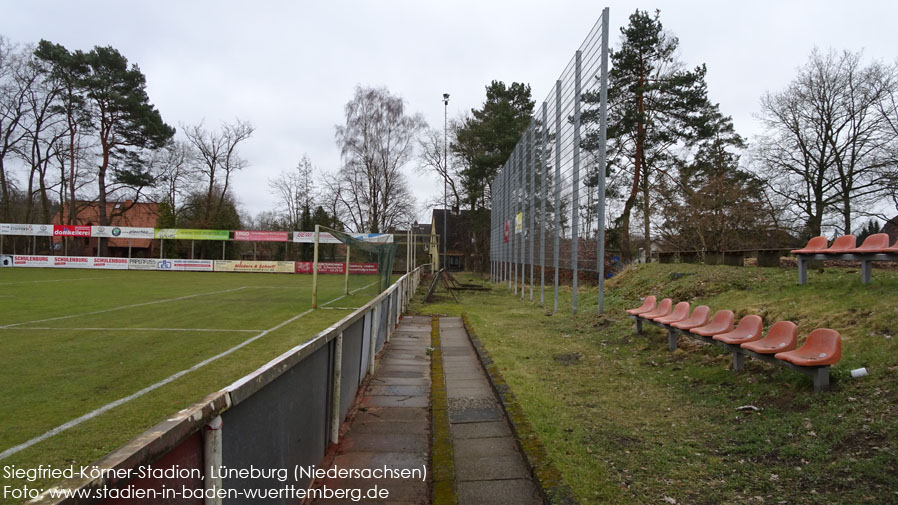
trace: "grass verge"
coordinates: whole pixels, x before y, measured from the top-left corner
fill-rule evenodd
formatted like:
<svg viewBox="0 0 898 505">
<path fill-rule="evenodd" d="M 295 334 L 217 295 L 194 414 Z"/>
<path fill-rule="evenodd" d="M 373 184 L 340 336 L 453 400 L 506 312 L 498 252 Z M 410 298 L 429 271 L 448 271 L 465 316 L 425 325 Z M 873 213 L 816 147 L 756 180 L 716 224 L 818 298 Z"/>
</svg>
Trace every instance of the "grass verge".
<svg viewBox="0 0 898 505">
<path fill-rule="evenodd" d="M 605 316 L 596 315 L 594 287 L 580 291 L 580 315 L 570 316 L 570 287 L 562 291 L 559 313 L 553 315 L 502 287 L 471 276 L 460 280 L 489 287 L 489 291 L 464 291 L 458 305 L 448 298 L 423 306 L 417 300 L 410 310 L 451 315 L 466 314 L 547 449 L 548 456 L 582 503 L 898 503 L 898 346 L 894 337 L 898 332 L 898 274 L 878 270 L 871 285 L 861 286 L 857 269 L 834 268 L 815 274 L 808 285 L 797 286 L 794 270 L 715 266 L 651 264 L 629 269 L 607 283 Z M 832 392 L 814 395 L 809 377 L 748 359 L 743 373 L 730 372 L 730 356 L 718 348 L 688 340 L 675 353 L 667 353 L 665 332 L 651 326 L 639 337 L 622 310 L 640 305 L 640 297 L 651 294 L 734 311 L 738 317 L 752 313 L 763 315 L 767 326 L 780 319 L 797 322 L 801 340 L 816 326 L 838 329 L 843 336 L 843 359 L 832 370 Z M 850 379 L 849 370 L 865 366 L 871 373 L 862 379 Z M 749 404 L 759 411 L 738 409 Z"/>
</svg>

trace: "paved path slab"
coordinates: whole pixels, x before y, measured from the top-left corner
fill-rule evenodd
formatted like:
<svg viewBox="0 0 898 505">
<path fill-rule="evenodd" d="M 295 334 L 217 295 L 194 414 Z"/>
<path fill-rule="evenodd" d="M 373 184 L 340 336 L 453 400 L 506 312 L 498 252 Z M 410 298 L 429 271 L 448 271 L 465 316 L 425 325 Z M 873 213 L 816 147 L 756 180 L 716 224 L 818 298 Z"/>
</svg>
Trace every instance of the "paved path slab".
<svg viewBox="0 0 898 505">
<path fill-rule="evenodd" d="M 330 465 L 345 469 L 370 470 L 379 469 L 427 471 L 425 479 L 398 478 L 389 479 L 349 478 L 329 478 L 315 484 L 326 489 L 366 493 L 375 488 L 389 491 L 389 497 L 380 499 L 363 499 L 360 503 L 380 504 L 421 505 L 430 504 L 430 468 L 431 422 L 430 339 L 432 320 L 428 317 L 404 317 L 394 335 L 388 343 L 365 390 L 347 431 L 336 448 L 335 457 Z M 346 499 L 323 499 L 312 502 L 316 505 L 344 504 L 354 502 Z"/>
<path fill-rule="evenodd" d="M 456 479 L 455 486 L 459 505 L 538 505 L 544 502 L 519 451 L 508 423 L 476 354 L 460 318 L 440 317 L 440 345 L 443 356 L 451 438 Z"/>
</svg>

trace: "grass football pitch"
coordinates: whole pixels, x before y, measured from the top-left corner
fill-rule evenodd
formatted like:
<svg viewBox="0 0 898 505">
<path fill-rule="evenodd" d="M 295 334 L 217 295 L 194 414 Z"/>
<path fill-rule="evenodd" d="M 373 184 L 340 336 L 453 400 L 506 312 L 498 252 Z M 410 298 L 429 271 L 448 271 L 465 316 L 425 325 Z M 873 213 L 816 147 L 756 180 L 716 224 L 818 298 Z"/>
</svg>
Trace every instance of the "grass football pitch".
<svg viewBox="0 0 898 505">
<path fill-rule="evenodd" d="M 0 465 L 59 467 L 92 462 L 173 413 L 222 388 L 294 346 L 303 343 L 376 295 L 376 276 L 350 276 L 349 295 L 344 297 L 344 278 L 340 275 L 319 275 L 319 303 L 324 309 L 311 311 L 311 275 L 274 274 L 61 270 L 8 268 L 0 270 Z M 75 425 L 46 436 L 73 420 Z"/>
</svg>

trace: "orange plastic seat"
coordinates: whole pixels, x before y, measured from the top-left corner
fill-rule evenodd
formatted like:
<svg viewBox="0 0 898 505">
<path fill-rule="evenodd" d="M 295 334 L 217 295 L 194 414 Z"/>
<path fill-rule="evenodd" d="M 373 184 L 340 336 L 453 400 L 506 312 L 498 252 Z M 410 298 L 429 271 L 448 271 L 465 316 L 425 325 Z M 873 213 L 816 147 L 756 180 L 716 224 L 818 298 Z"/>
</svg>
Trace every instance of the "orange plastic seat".
<svg viewBox="0 0 898 505">
<path fill-rule="evenodd" d="M 740 347 L 760 354 L 772 354 L 794 350 L 797 345 L 797 326 L 793 323 L 789 321 L 779 321 L 771 326 L 766 336 L 762 339 L 750 342 L 742 343 Z"/>
<path fill-rule="evenodd" d="M 825 328 L 819 328 L 812 331 L 800 348 L 786 352 L 775 353 L 776 358 L 801 366 L 816 366 L 831 365 L 837 363 L 841 357 L 841 337 L 837 331 Z"/>
<path fill-rule="evenodd" d="M 828 244 L 828 239 L 824 236 L 817 236 L 810 239 L 808 243 L 804 248 L 790 251 L 792 254 L 811 253 L 818 253 L 823 252 L 826 248 Z"/>
<path fill-rule="evenodd" d="M 689 317 L 690 305 L 688 302 L 679 302 L 674 308 L 671 313 L 665 316 L 654 318 L 654 322 L 667 325 L 676 322 L 681 321 Z"/>
<path fill-rule="evenodd" d="M 692 333 L 703 336 L 712 336 L 718 334 L 725 333 L 733 330 L 734 318 L 733 312 L 729 310 L 721 310 L 717 312 L 709 323 L 705 325 L 690 329 Z"/>
<path fill-rule="evenodd" d="M 893 253 L 898 253 L 898 240 L 896 240 L 895 244 L 889 247 L 885 248 L 882 252 Z"/>
<path fill-rule="evenodd" d="M 625 313 L 632 315 L 636 315 L 648 312 L 655 308 L 656 304 L 656 297 L 652 295 L 645 297 L 643 304 L 640 307 L 632 309 L 627 309 Z"/>
<path fill-rule="evenodd" d="M 658 304 L 655 309 L 645 313 L 639 314 L 639 317 L 649 319 L 653 319 L 657 317 L 662 317 L 670 314 L 671 310 L 673 304 L 671 298 L 666 298 L 661 300 Z"/>
<path fill-rule="evenodd" d="M 704 325 L 708 323 L 710 312 L 710 307 L 703 305 L 696 307 L 689 318 L 681 321 L 672 323 L 671 326 L 681 329 L 686 330 Z"/>
<path fill-rule="evenodd" d="M 865 239 L 861 246 L 857 247 L 856 253 L 872 253 L 885 252 L 889 247 L 889 236 L 885 233 L 878 233 L 869 236 Z"/>
<path fill-rule="evenodd" d="M 741 319 L 735 329 L 729 332 L 714 335 L 713 339 L 729 344 L 733 344 L 737 345 L 742 343 L 755 341 L 762 339 L 763 327 L 763 321 L 761 317 L 756 315 L 747 315 Z"/>
<path fill-rule="evenodd" d="M 835 239 L 831 246 L 823 251 L 821 252 L 828 254 L 833 254 L 850 253 L 856 251 L 856 237 L 853 235 L 844 235 Z"/>
</svg>

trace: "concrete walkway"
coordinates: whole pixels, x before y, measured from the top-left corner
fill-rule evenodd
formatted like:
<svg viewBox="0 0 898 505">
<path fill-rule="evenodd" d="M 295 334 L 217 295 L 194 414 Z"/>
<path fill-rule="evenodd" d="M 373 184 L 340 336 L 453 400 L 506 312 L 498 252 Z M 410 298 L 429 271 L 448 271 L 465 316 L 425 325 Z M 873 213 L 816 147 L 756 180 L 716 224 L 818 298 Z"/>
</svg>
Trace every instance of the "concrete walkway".
<svg viewBox="0 0 898 505">
<path fill-rule="evenodd" d="M 332 464 L 342 469 L 404 469 L 421 471 L 427 467 L 427 477 L 424 481 L 411 479 L 327 479 L 322 484 L 331 489 L 359 490 L 364 493 L 376 487 L 389 492 L 389 497 L 382 499 L 364 499 L 357 503 L 378 504 L 430 504 L 430 473 L 429 462 L 430 434 L 430 354 L 432 323 L 431 317 L 405 316 L 390 341 L 361 400 L 359 408 L 339 446 Z M 312 502 L 318 505 L 353 503 L 348 499 L 329 499 Z"/>
<path fill-rule="evenodd" d="M 460 318 L 442 316 L 439 321 L 441 345 L 449 412 L 449 419 L 456 477 L 456 490 L 459 505 L 535 505 L 543 503 L 541 496 L 519 451 L 508 423 L 480 363 Z"/>
<path fill-rule="evenodd" d="M 405 505 L 431 503 L 432 470 L 430 466 L 431 432 L 431 341 L 432 321 L 431 317 L 405 316 L 388 344 L 346 433 L 336 451 L 332 465 L 348 469 L 421 469 L 427 466 L 427 481 L 408 479 L 328 479 L 319 484 L 331 489 L 366 490 L 376 487 L 390 491 L 386 499 L 363 499 L 360 503 Z M 519 451 L 508 423 L 484 372 L 460 318 L 440 317 L 439 326 L 455 477 L 455 491 L 459 505 L 536 505 L 544 503 Z M 313 501 L 316 505 L 346 504 L 348 499 L 330 499 Z"/>
</svg>

